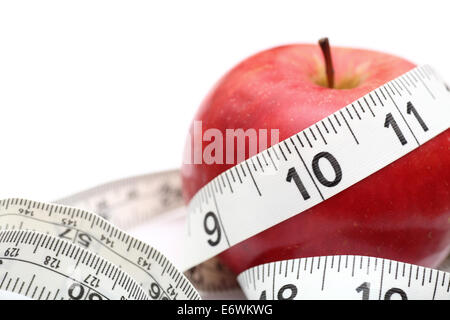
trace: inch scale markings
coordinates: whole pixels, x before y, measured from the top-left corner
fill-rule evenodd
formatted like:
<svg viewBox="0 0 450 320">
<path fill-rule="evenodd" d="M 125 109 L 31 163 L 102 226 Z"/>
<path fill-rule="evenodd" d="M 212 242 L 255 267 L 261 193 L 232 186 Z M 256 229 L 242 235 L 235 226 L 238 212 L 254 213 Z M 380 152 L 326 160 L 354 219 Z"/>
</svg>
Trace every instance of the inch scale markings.
<svg viewBox="0 0 450 320">
<path fill-rule="evenodd" d="M 318 130 L 320 121 L 292 137 L 277 144 L 219 175 L 197 193 L 189 202 L 188 234 L 186 235 L 185 268 L 189 268 L 266 229 L 308 209 L 342 191 L 403 156 L 449 128 L 450 110 L 450 94 L 445 84 L 430 67 L 425 66 L 414 69 L 376 89 L 326 118 L 334 130 Z M 213 201 L 210 194 L 203 192 L 233 171 L 239 172 L 240 167 L 245 177 L 240 181 L 230 181 L 230 187 L 216 194 Z M 279 150 L 282 156 L 267 163 L 263 170 L 251 170 L 255 163 L 260 163 L 260 157 L 266 152 L 277 154 Z M 404 90 L 400 83 L 413 83 L 408 90 Z M 325 168 L 324 162 L 328 162 L 332 169 Z M 244 168 L 247 168 L 251 179 L 248 179 Z M 296 138 L 301 146 L 295 143 Z"/>
<path fill-rule="evenodd" d="M 428 300 L 450 300 L 450 273 L 386 259 L 362 256 L 324 256 L 326 257 L 304 258 L 280 261 L 265 264 L 246 270 L 238 276 L 238 280 L 248 299 L 300 300 L 304 299 L 335 300 Z M 267 270 L 266 277 L 273 280 L 264 282 L 264 278 L 255 277 L 255 273 L 259 274 L 259 269 Z M 416 276 L 412 270 L 416 268 Z"/>
</svg>

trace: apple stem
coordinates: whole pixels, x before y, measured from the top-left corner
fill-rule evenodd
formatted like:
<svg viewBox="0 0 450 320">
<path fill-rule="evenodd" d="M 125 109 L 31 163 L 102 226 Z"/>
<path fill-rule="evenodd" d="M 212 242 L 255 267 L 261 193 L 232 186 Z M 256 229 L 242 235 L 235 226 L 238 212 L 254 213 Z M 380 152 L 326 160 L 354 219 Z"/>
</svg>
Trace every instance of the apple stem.
<svg viewBox="0 0 450 320">
<path fill-rule="evenodd" d="M 330 47 L 328 38 L 323 38 L 318 41 L 318 42 L 323 54 L 325 62 L 327 79 L 328 84 L 328 88 L 334 88 L 334 70 L 332 60 Z"/>
</svg>

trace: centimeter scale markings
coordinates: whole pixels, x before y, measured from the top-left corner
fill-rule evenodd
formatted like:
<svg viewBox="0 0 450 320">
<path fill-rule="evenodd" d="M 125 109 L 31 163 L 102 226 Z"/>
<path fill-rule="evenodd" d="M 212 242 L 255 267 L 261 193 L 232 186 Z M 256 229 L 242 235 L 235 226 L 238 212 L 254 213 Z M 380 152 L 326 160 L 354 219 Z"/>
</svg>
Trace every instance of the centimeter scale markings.
<svg viewBox="0 0 450 320">
<path fill-rule="evenodd" d="M 179 170 L 169 170 L 165 171 L 127 178 L 100 185 L 55 201 L 56 203 L 95 212 L 121 229 L 128 231 L 132 228 L 174 209 L 181 208 L 184 204 L 182 197 L 181 182 Z M 185 271 L 186 276 L 197 290 L 208 292 L 220 291 L 237 288 L 238 286 L 235 275 L 215 257 Z"/>
<path fill-rule="evenodd" d="M 184 275 L 174 267 L 168 259 L 155 249 L 123 232 L 101 217 L 93 213 L 75 208 L 20 199 L 5 199 L 0 202 L 0 226 L 4 229 L 28 229 L 50 234 L 70 241 L 110 261 L 121 268 L 135 279 L 149 295 L 151 299 L 201 299 L 196 290 Z"/>
<path fill-rule="evenodd" d="M 185 258 L 187 268 L 218 254 L 228 248 L 329 198 L 403 156 L 449 128 L 450 112 L 450 89 L 429 66 L 418 67 L 387 83 L 299 133 L 275 145 L 222 173 L 200 190 L 189 202 Z"/>
<path fill-rule="evenodd" d="M 0 290 L 8 291 L 34 299 L 54 300 L 58 299 L 87 300 L 125 299 L 148 300 L 149 297 L 141 286 L 129 275 L 114 264 L 91 252 L 65 240 L 41 233 L 29 230 L 5 230 L 0 232 Z"/>
<path fill-rule="evenodd" d="M 343 255 L 345 256 L 327 256 L 287 260 L 265 264 L 246 270 L 238 276 L 238 280 L 248 299 L 277 300 L 312 299 L 351 299 L 374 300 L 407 300 L 411 299 L 432 300 L 450 299 L 450 273 L 391 260 L 371 257 Z"/>
</svg>

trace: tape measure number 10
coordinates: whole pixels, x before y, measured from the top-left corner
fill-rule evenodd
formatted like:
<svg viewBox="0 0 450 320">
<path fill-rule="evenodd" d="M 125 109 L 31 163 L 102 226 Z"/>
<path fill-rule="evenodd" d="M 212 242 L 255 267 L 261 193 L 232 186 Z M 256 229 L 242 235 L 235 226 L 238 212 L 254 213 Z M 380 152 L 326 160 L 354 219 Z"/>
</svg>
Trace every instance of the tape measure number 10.
<svg viewBox="0 0 450 320">
<path fill-rule="evenodd" d="M 190 201 L 186 241 L 186 267 L 191 267 L 254 235 L 298 214 L 335 195 L 405 155 L 449 128 L 450 120 L 450 93 L 448 87 L 430 66 L 418 67 L 387 83 L 299 133 L 277 144 L 222 173 L 201 189 Z M 343 257 L 323 257 L 279 262 L 247 271 L 239 276 L 239 281 L 250 298 L 268 297 L 273 298 L 288 296 L 296 297 L 298 292 L 292 284 L 283 285 L 282 278 L 288 281 L 293 274 L 299 279 L 302 268 L 311 269 L 308 279 L 314 279 L 317 267 L 323 274 L 323 280 L 316 279 L 320 289 L 326 285 L 330 297 L 341 298 L 338 285 L 334 289 L 336 295 L 332 295 L 331 272 L 337 266 L 341 275 L 347 269 L 335 261 Z M 351 257 L 352 263 L 368 265 L 366 272 L 372 280 L 354 284 L 356 292 L 361 292 L 364 297 L 387 297 L 394 291 L 386 292 L 383 283 L 389 276 L 382 267 L 387 263 L 391 272 L 391 262 L 374 258 Z M 397 271 L 395 279 L 403 279 L 406 272 L 408 286 L 415 285 L 414 279 L 419 280 L 418 272 L 424 272 L 423 279 L 428 277 L 437 284 L 441 281 L 444 287 L 448 275 L 430 271 L 416 270 L 410 265 L 400 264 L 401 277 Z M 325 298 L 321 289 L 321 294 L 307 297 Z M 358 269 L 352 267 L 352 275 L 356 274 Z M 313 266 L 313 261 L 319 263 L 320 267 Z M 439 285 L 435 294 L 440 295 Z M 336 283 L 341 283 L 336 275 Z M 417 273 L 416 279 L 411 275 Z"/>
</svg>

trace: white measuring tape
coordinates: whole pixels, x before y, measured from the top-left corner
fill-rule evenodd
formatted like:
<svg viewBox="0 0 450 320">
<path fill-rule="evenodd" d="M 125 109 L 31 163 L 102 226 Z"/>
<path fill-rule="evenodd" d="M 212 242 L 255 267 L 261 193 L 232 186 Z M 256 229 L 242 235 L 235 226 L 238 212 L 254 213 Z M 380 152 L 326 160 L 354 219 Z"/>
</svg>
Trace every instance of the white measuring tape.
<svg viewBox="0 0 450 320">
<path fill-rule="evenodd" d="M 0 270 L 0 289 L 38 299 L 200 299 L 197 290 L 226 290 L 236 287 L 235 277 L 213 257 L 228 248 L 329 198 L 413 150 L 448 128 L 450 116 L 450 93 L 448 88 L 429 66 L 415 69 L 377 89 L 307 129 L 224 172 L 209 183 L 195 195 L 188 206 L 187 235 L 182 244 L 185 255 L 179 268 L 185 270 L 191 282 L 158 251 L 123 231 L 182 205 L 180 179 L 177 171 L 173 171 L 126 179 L 85 191 L 50 204 L 20 199 L 7 199 L 0 201 Z M 330 256 L 278 261 L 248 269 L 238 276 L 238 282 L 249 299 L 449 299 L 450 275 L 445 272 L 378 258 L 354 256 Z"/>
<path fill-rule="evenodd" d="M 400 262 L 385 259 L 370 257 L 344 255 L 346 256 L 326 256 L 288 260 L 265 264 L 249 269 L 240 274 L 238 278 L 241 287 L 249 299 L 278 300 L 308 299 L 363 300 L 386 300 L 397 299 L 406 300 L 410 299 L 423 300 L 450 300 L 450 273 Z"/>
<path fill-rule="evenodd" d="M 429 66 L 416 68 L 389 82 L 301 132 L 267 149 L 219 175 L 194 195 L 189 204 L 186 261 L 188 268 L 224 251 L 232 246 L 320 203 L 342 191 L 403 156 L 449 128 L 450 120 L 450 93 L 445 84 Z"/>
</svg>

